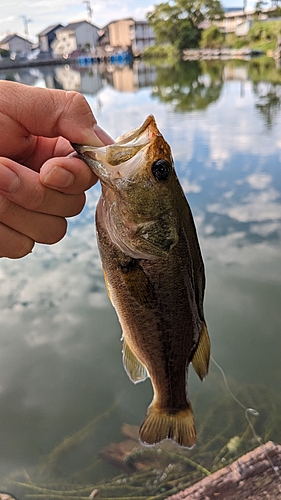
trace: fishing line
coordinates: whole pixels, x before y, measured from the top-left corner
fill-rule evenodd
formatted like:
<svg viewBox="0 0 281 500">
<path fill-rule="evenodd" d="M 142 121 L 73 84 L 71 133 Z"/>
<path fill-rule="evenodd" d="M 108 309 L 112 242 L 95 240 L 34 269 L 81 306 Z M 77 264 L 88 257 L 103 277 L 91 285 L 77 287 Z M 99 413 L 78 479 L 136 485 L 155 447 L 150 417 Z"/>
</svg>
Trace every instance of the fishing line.
<svg viewBox="0 0 281 500">
<path fill-rule="evenodd" d="M 216 361 L 211 354 L 210 358 L 220 372 L 222 376 L 225 386 L 228 392 L 231 397 L 244 411 L 245 417 L 252 432 L 254 439 L 259 445 L 263 444 L 262 437 L 258 436 L 252 423 L 250 419 L 250 415 L 257 417 L 259 416 L 259 412 L 253 408 L 247 407 L 236 397 L 230 388 L 224 371 L 217 361 Z M 265 454 L 270 465 L 273 471 L 277 477 L 281 484 L 281 476 L 279 471 L 279 467 L 274 465 L 266 450 L 264 450 L 264 454 Z M 278 488 L 281 493 L 280 485 L 279 483 Z"/>
</svg>

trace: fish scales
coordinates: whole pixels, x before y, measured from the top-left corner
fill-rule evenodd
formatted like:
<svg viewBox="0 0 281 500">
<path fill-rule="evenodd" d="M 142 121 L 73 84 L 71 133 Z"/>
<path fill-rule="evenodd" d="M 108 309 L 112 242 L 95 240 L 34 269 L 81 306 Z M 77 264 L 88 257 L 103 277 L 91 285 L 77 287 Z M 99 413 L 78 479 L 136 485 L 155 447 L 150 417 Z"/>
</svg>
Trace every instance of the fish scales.
<svg viewBox="0 0 281 500">
<path fill-rule="evenodd" d="M 189 299 L 180 292 L 185 284 L 178 279 L 178 265 L 184 267 L 179 259 L 175 259 L 174 254 L 176 250 L 172 251 L 169 257 L 165 262 L 141 260 L 136 264 L 140 275 L 144 273 L 149 280 L 150 288 L 149 292 L 138 297 L 136 293 L 131 291 L 124 279 L 124 256 L 109 239 L 106 232 L 101 227 L 97 215 L 97 226 L 99 237 L 99 245 L 101 252 L 104 256 L 103 263 L 106 270 L 107 280 L 111 283 L 110 292 L 112 301 L 118 313 L 123 329 L 123 335 L 137 357 L 146 367 L 156 389 L 160 405 L 169 408 L 186 407 L 185 373 L 187 360 L 194 344 L 194 338 L 186 335 L 186 331 L 193 331 L 192 314 L 186 314 L 190 309 Z M 140 293 L 147 292 L 142 290 L 142 282 L 139 283 Z M 131 270 L 134 265 L 131 261 Z M 173 333 L 177 328 L 177 334 Z M 151 330 L 154 334 L 150 335 Z"/>
<path fill-rule="evenodd" d="M 173 440 L 181 446 L 191 447 L 195 444 L 196 434 L 192 409 L 188 396 L 187 385 L 188 365 L 192 363 L 201 380 L 207 375 L 210 353 L 210 344 L 203 309 L 205 282 L 204 266 L 192 214 L 175 172 L 170 148 L 157 128 L 154 117 L 150 116 L 141 127 L 123 136 L 113 145 L 102 148 L 73 145 L 100 180 L 102 185 L 102 194 L 96 209 L 96 223 L 98 242 L 108 293 L 117 313 L 123 332 L 123 361 L 125 369 L 133 382 L 139 382 L 150 376 L 155 395 L 140 430 L 140 438 L 143 443 L 151 445 L 168 438 Z"/>
</svg>

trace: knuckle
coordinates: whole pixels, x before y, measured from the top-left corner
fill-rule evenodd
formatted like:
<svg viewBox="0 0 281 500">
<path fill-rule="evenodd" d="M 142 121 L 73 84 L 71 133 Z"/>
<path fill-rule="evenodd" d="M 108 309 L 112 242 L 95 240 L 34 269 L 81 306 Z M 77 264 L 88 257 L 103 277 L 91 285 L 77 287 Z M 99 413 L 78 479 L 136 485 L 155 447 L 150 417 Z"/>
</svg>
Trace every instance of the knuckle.
<svg viewBox="0 0 281 500">
<path fill-rule="evenodd" d="M 68 102 L 69 100 L 69 105 L 73 106 L 74 105 L 82 114 L 90 112 L 90 108 L 88 103 L 85 97 L 81 93 L 74 91 L 69 91 L 66 93 L 67 97 Z"/>
<path fill-rule="evenodd" d="M 32 194 L 28 199 L 25 205 L 25 208 L 30 209 L 28 210 L 40 212 L 41 211 L 45 208 L 48 202 L 48 189 L 43 186 L 39 183 L 34 187 Z"/>
<path fill-rule="evenodd" d="M 8 212 L 10 205 L 10 201 L 4 197 L 5 196 L 0 195 L 0 214 L 1 216 L 6 214 Z"/>
<path fill-rule="evenodd" d="M 85 97 L 81 93 L 74 91 L 66 91 L 66 103 L 64 108 L 63 115 L 66 116 L 69 109 L 75 110 L 76 120 L 80 119 L 84 123 L 93 126 L 96 122 L 95 118 L 87 101 Z"/>
</svg>

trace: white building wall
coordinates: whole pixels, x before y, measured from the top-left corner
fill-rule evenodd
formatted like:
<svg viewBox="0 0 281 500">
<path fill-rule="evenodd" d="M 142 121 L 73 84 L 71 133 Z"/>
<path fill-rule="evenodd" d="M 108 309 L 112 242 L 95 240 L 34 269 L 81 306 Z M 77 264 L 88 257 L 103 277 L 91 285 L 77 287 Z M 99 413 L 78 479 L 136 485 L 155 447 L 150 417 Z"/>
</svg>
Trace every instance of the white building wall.
<svg viewBox="0 0 281 500">
<path fill-rule="evenodd" d="M 249 20 L 245 22 L 240 24 L 236 27 L 235 34 L 238 36 L 246 36 L 248 33 L 253 23 L 253 21 L 251 20 Z"/>
<path fill-rule="evenodd" d="M 56 55 L 69 54 L 76 50 L 77 49 L 75 33 L 72 32 L 74 31 L 68 31 L 64 30 L 60 32 L 58 31 L 56 35 L 58 39 L 54 41 L 52 45 L 54 54 Z"/>
<path fill-rule="evenodd" d="M 12 39 L 11 39 L 9 43 L 9 49 L 11 53 L 24 54 L 28 54 L 31 50 L 31 46 L 30 42 L 24 40 L 16 37 Z"/>
<path fill-rule="evenodd" d="M 96 48 L 98 36 L 98 31 L 96 27 L 86 22 L 80 26 L 76 28 L 76 35 L 77 47 L 84 47 L 89 44 L 92 49 Z"/>
</svg>

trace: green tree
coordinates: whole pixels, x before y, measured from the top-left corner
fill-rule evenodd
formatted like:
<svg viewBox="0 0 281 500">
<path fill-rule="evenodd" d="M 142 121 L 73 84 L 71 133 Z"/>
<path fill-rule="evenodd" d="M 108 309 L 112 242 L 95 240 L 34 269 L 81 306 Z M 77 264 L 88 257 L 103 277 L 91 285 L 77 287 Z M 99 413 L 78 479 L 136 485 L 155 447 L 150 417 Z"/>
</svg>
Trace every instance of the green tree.
<svg viewBox="0 0 281 500">
<path fill-rule="evenodd" d="M 257 0 L 256 4 L 255 5 L 255 10 L 259 12 L 260 12 L 264 9 L 265 9 L 267 4 L 267 0 Z"/>
<path fill-rule="evenodd" d="M 224 35 L 216 25 L 211 25 L 211 26 L 202 32 L 202 38 L 200 44 L 201 48 L 220 48 L 223 44 L 225 39 Z"/>
<path fill-rule="evenodd" d="M 223 85 L 223 72 L 224 64 L 220 61 L 192 61 L 184 62 L 178 59 L 173 66 L 157 68 L 157 76 L 154 84 L 152 96 L 162 102 L 173 106 L 174 112 L 187 112 L 205 109 L 219 98 Z"/>
<path fill-rule="evenodd" d="M 215 19 L 223 16 L 223 11 L 219 0 L 172 0 L 156 5 L 153 11 L 147 15 L 148 21 L 154 31 L 156 39 L 156 43 L 171 43 L 179 52 L 185 48 L 191 48 L 198 47 L 200 41 L 201 35 L 200 23 L 207 19 L 211 21 Z"/>
<path fill-rule="evenodd" d="M 259 17 L 262 11 L 266 8 L 267 4 L 267 0 L 257 0 L 257 1 L 254 8 L 255 8 L 254 19 L 259 19 Z"/>
</svg>

